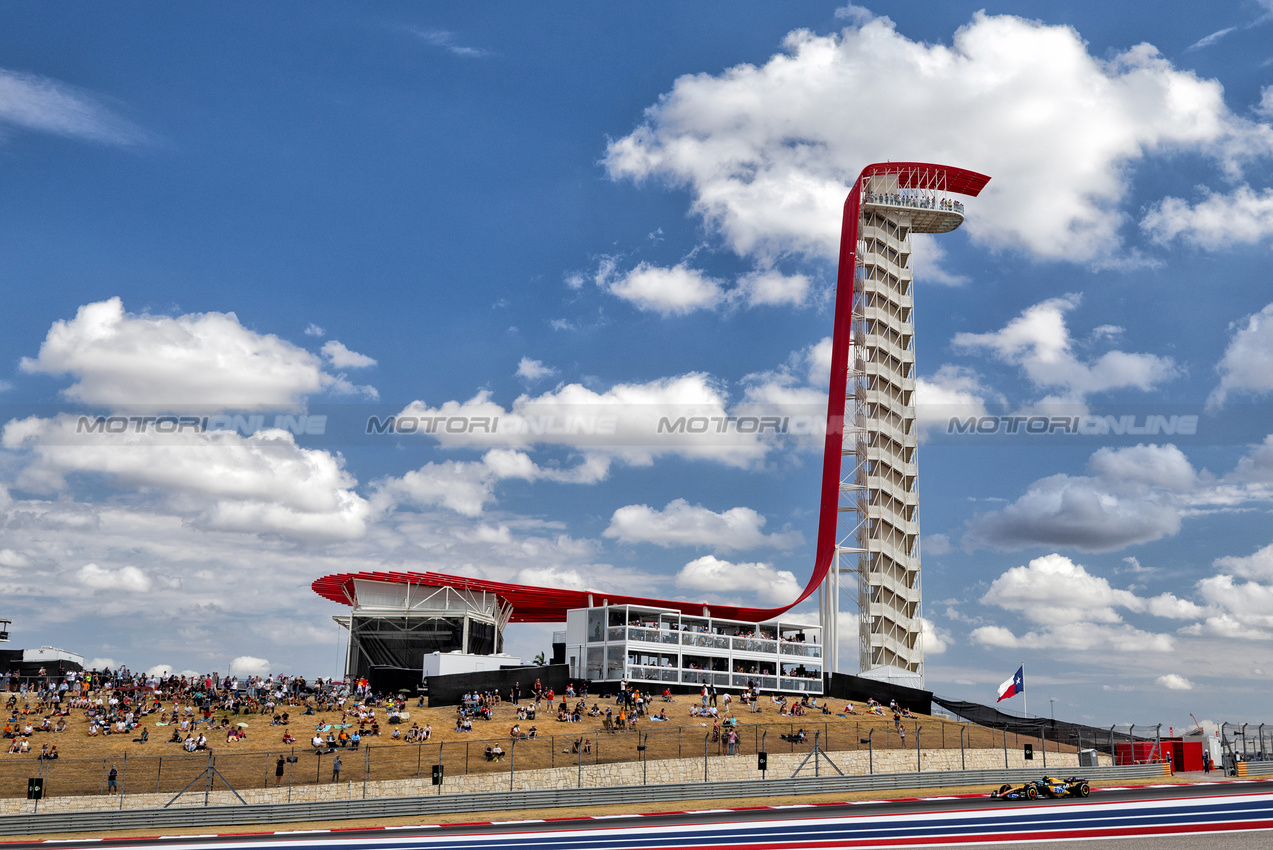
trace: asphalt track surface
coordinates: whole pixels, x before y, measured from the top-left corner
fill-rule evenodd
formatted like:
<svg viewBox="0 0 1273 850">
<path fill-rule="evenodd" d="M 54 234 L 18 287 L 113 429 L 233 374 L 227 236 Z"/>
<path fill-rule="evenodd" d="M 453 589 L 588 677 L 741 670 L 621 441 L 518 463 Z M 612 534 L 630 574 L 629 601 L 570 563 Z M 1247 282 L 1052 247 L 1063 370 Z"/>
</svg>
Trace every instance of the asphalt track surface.
<svg viewBox="0 0 1273 850">
<path fill-rule="evenodd" d="M 1103 847 L 1227 850 L 1273 847 L 1273 782 L 1249 782 L 1095 789 L 1091 798 L 1025 802 L 991 800 L 987 797 L 928 798 L 717 810 L 651 815 L 621 815 L 559 820 L 310 831 L 233 835 L 4 842 L 5 850 L 20 848 L 135 847 L 200 850 L 262 848 L 273 850 L 331 850 L 336 847 L 369 850 L 686 850 L 701 848 L 786 848 L 967 846 L 990 843 L 999 848 L 1034 848 L 1082 841 L 1084 850 Z"/>
</svg>

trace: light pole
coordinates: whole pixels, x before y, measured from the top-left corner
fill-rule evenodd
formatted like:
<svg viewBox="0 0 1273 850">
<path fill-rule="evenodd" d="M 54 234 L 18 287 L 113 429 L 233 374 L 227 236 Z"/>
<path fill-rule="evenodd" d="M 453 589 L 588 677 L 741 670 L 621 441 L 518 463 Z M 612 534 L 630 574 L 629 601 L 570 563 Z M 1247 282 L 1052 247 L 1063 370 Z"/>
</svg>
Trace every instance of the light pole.
<svg viewBox="0 0 1273 850">
<path fill-rule="evenodd" d="M 1055 722 L 1055 698 L 1050 698 L 1051 708 L 1051 719 Z"/>
</svg>

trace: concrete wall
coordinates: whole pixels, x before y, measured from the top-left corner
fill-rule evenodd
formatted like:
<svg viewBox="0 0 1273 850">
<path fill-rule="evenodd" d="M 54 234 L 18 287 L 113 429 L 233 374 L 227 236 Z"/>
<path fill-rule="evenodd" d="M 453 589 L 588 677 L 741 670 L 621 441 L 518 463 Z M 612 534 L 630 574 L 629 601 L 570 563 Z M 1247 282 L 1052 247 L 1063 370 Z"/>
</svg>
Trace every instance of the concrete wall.
<svg viewBox="0 0 1273 850">
<path fill-rule="evenodd" d="M 643 766 L 641 762 L 618 763 L 569 767 L 515 772 L 511 790 L 540 790 L 585 787 L 643 785 Z M 1003 750 L 967 750 L 962 763 L 960 750 L 921 750 L 920 763 L 924 772 L 1004 768 L 1005 760 Z M 644 781 L 652 785 L 704 781 L 704 758 L 649 761 Z M 754 754 L 732 756 L 711 756 L 706 759 L 706 781 L 761 779 Z M 364 784 L 358 779 L 333 784 L 292 786 L 290 802 L 364 798 Z M 446 795 L 510 790 L 508 772 L 494 774 L 447 776 L 442 792 Z M 39 802 L 40 812 L 59 812 L 120 809 L 120 796 L 81 796 L 48 798 Z M 365 798 L 434 795 L 439 790 L 426 778 L 366 783 Z M 873 754 L 874 773 L 907 773 L 916 771 L 916 751 L 889 750 Z M 782 793 L 778 781 L 790 777 L 807 754 L 769 754 L 768 778 L 776 782 L 775 793 Z M 871 770 L 869 753 L 847 751 L 826 754 L 845 775 L 865 775 Z M 240 790 L 239 795 L 249 804 L 288 803 L 288 787 L 277 788 Z M 123 809 L 158 809 L 169 802 L 171 795 L 152 793 L 122 796 Z M 1077 770 L 1077 753 L 1048 754 L 1047 771 L 1061 774 Z M 30 813 L 34 810 L 33 800 L 0 799 L 0 815 Z M 239 801 L 218 782 L 209 796 L 209 806 L 239 805 Z M 1035 767 L 1044 772 L 1041 757 L 1026 763 L 1020 750 L 1007 751 L 1007 768 Z M 173 806 L 203 806 L 203 787 L 188 793 Z M 799 775 L 814 776 L 812 759 Z M 835 774 L 823 761 L 819 769 L 822 776 Z M 1111 764 L 1109 755 L 1099 756 L 1101 765 Z"/>
</svg>

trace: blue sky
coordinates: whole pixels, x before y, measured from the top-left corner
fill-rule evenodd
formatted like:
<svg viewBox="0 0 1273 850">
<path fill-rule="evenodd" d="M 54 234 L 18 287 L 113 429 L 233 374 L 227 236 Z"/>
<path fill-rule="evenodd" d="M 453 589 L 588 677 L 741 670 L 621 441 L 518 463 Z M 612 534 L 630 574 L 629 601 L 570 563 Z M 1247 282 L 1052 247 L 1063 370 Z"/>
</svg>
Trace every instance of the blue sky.
<svg viewBox="0 0 1273 850">
<path fill-rule="evenodd" d="M 335 672 L 340 659 L 334 606 L 309 592 L 310 581 L 333 570 L 421 569 L 677 598 L 778 605 L 795 597 L 811 570 L 820 456 L 817 438 L 671 440 L 647 437 L 651 420 L 688 411 L 822 415 L 839 206 L 856 173 L 869 161 L 920 159 L 971 168 L 993 176 L 959 232 L 916 242 L 918 399 L 926 434 L 920 460 L 928 687 L 943 695 L 985 701 L 1024 660 L 1031 710 L 1098 723 L 1259 720 L 1273 655 L 1273 416 L 1273 295 L 1267 274 L 1273 235 L 1273 8 L 1257 2 L 1177 4 L 1151 17 L 1094 3 L 864 7 L 809 4 L 226 4 L 6 5 L 0 15 L 0 579 L 16 645 L 51 644 L 138 669 Z M 371 437 L 358 433 L 369 415 L 572 416 L 615 415 L 615 434 L 532 438 L 525 433 Z M 949 417 L 1198 415 L 1196 434 L 961 437 L 944 433 Z M 322 435 L 262 430 L 91 438 L 74 431 L 79 415 L 328 415 Z M 550 628 L 514 627 L 527 656 L 547 647 Z"/>
</svg>

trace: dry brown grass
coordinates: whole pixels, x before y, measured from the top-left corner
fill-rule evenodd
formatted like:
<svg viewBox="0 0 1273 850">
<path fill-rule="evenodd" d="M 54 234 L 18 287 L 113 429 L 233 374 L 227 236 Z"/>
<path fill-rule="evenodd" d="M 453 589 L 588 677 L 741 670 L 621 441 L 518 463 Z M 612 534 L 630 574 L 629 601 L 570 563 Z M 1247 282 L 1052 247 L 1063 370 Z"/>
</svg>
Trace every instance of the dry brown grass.
<svg viewBox="0 0 1273 850">
<path fill-rule="evenodd" d="M 146 745 L 133 741 L 141 732 L 89 738 L 86 712 L 73 710 L 66 733 L 35 733 L 30 755 L 0 755 L 0 797 L 24 796 L 27 777 L 37 775 L 41 766 L 36 757 L 43 743 L 57 744 L 61 758 L 46 763 L 49 792 L 57 796 L 101 793 L 111 764 L 122 772 L 121 784 L 126 793 L 178 792 L 208 765 L 207 753 L 185 753 L 178 744 L 167 742 L 173 727 L 155 727 L 153 715 L 142 719 L 152 736 Z M 503 702 L 490 721 L 475 720 L 473 733 L 455 733 L 455 707 L 409 708 L 411 722 L 433 725 L 433 737 L 423 746 L 392 740 L 383 707 L 375 710 L 383 731 L 380 737 L 365 737 L 362 750 L 341 749 L 343 779 L 377 781 L 429 775 L 431 764 L 444 763 L 448 775 L 509 771 L 509 759 L 496 764 L 485 760 L 485 746 L 498 741 L 507 753 L 512 747 L 507 733 L 516 719 L 516 708 Z M 539 740 L 518 742 L 514 762 L 518 771 L 577 764 L 571 744 L 579 736 L 592 739 L 592 752 L 584 756 L 584 765 L 636 760 L 638 739 L 648 745 L 648 759 L 702 756 L 705 743 L 710 754 L 724 753 L 724 743 L 710 741 L 711 725 L 689 716 L 692 697 L 680 696 L 674 703 L 655 706 L 668 709 L 669 722 L 640 721 L 636 729 L 609 733 L 600 728 L 600 718 L 587 718 L 580 724 L 558 723 L 552 711 L 541 710 L 537 722 L 521 721 L 523 731 L 538 725 Z M 274 785 L 277 756 L 295 753 L 299 760 L 289 769 L 291 781 L 298 785 L 330 781 L 331 756 L 315 756 L 309 742 L 316 724 L 341 723 L 341 712 L 321 712 L 308 717 L 292 706 L 289 727 L 269 726 L 269 716 L 216 714 L 213 718 L 248 723 L 246 740 L 227 744 L 224 732 L 207 733 L 219 771 L 236 789 Z M 811 714 L 802 718 L 780 717 L 766 700 L 759 714 L 738 710 L 741 752 L 754 753 L 762 746 L 771 753 L 809 751 L 817 731 L 824 750 L 866 749 L 868 735 L 875 750 L 902 747 L 890 716 Z M 1001 747 L 1003 733 L 925 716 L 906 721 L 906 748 L 913 748 L 919 730 L 924 748 L 959 747 L 961 726 L 967 748 Z M 803 727 L 809 743 L 794 744 L 779 737 Z M 1007 746 L 1014 749 L 1030 739 L 1018 737 L 1009 733 Z M 281 743 L 285 728 L 298 739 L 293 747 Z M 1072 753 L 1075 748 L 1061 744 L 1059 751 Z M 609 702 L 592 699 L 604 709 Z M 1057 749 L 1055 742 L 1048 742 L 1049 752 Z"/>
</svg>

